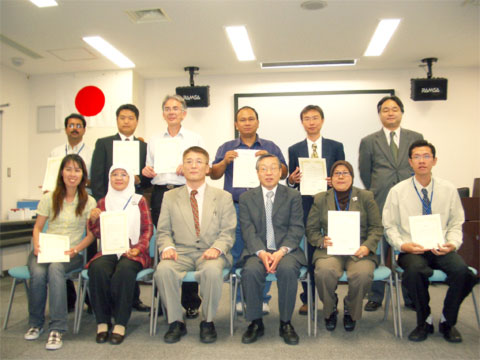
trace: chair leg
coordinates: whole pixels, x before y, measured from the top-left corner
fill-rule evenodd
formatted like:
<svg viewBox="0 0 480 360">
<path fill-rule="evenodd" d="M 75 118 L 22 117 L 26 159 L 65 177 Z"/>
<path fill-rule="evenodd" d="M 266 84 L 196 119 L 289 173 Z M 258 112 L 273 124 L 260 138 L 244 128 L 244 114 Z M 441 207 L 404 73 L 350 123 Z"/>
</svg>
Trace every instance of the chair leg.
<svg viewBox="0 0 480 360">
<path fill-rule="evenodd" d="M 11 311 L 12 304 L 16 287 L 17 283 L 17 279 L 15 278 L 13 278 L 13 279 L 10 296 L 6 314 L 4 322 L 3 329 L 6 331 L 9 318 Z M 24 280 L 18 280 L 21 281 L 26 281 Z M 27 292 L 27 297 L 28 295 L 28 290 Z"/>
<path fill-rule="evenodd" d="M 399 274 L 395 272 L 395 281 L 396 295 L 396 299 L 397 307 L 396 305 L 398 323 L 397 325 L 400 338 L 403 338 L 402 321 L 401 313 L 400 300 L 400 285 L 401 287 L 400 281 L 398 275 Z"/>
<path fill-rule="evenodd" d="M 318 307 L 319 299 L 317 291 L 316 290 L 314 296 L 313 294 L 314 300 L 314 336 L 317 337 L 318 323 Z"/>
<path fill-rule="evenodd" d="M 154 321 L 155 307 L 155 293 L 156 289 L 155 284 L 155 279 L 153 276 L 152 281 L 152 286 L 151 293 L 152 291 L 151 300 L 150 319 L 150 327 L 149 332 L 150 330 L 150 336 L 152 336 L 154 335 L 153 330 Z"/>
<path fill-rule="evenodd" d="M 478 327 L 480 328 L 480 319 L 478 303 L 477 302 L 475 293 L 475 289 L 472 289 L 472 298 L 474 306 L 477 322 Z"/>
<path fill-rule="evenodd" d="M 76 321 L 76 326 L 74 329 L 74 333 L 78 335 L 79 332 L 84 305 L 85 301 L 85 297 L 88 292 L 88 280 L 82 280 L 82 288 L 80 292 L 81 296 L 81 299 L 79 305 L 78 313 Z"/>
<path fill-rule="evenodd" d="M 235 302 L 233 286 L 234 278 L 235 275 L 234 274 L 230 274 L 229 281 L 230 299 L 230 336 L 233 336 L 233 325 L 235 306 Z"/>
<path fill-rule="evenodd" d="M 311 335 L 311 298 L 312 294 L 311 293 L 310 279 L 310 275 L 307 271 L 307 307 L 308 309 L 307 314 L 308 318 L 307 322 L 308 334 L 309 338 Z"/>
<path fill-rule="evenodd" d="M 392 314 L 394 326 L 394 333 L 397 338 L 398 336 L 398 326 L 396 310 L 394 304 L 393 284 L 392 277 L 390 276 L 387 283 L 388 287 L 388 290 L 386 302 L 386 307 L 385 311 L 384 320 L 386 320 L 388 316 L 388 310 L 390 304 L 392 308 Z"/>
</svg>

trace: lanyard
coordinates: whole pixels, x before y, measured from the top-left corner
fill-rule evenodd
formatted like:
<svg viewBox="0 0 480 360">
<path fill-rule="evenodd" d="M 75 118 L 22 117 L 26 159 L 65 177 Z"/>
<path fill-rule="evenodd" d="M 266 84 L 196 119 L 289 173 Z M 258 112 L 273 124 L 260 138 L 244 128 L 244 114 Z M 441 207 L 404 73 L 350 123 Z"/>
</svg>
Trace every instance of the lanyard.
<svg viewBox="0 0 480 360">
<path fill-rule="evenodd" d="M 133 196 L 134 195 L 130 196 L 130 197 L 123 208 L 123 210 L 125 210 Z"/>
<path fill-rule="evenodd" d="M 334 189 L 334 195 L 337 209 L 340 211 L 344 211 L 342 210 L 341 210 L 338 200 L 336 191 Z M 352 192 L 352 190 L 350 190 L 349 197 L 345 211 L 347 211 L 349 210 L 349 206 Z"/>
<path fill-rule="evenodd" d="M 414 181 L 414 179 L 412 176 L 412 183 L 414 187 L 418 197 L 422 203 L 422 206 L 426 207 L 431 215 L 432 213 L 432 206 L 434 190 L 434 181 L 432 177 L 432 192 L 430 198 L 430 204 L 425 204 L 424 200 L 420 195 Z"/>
<path fill-rule="evenodd" d="M 78 156 L 83 149 L 85 145 L 84 142 L 81 147 L 77 153 Z M 68 155 L 68 146 L 66 143 L 65 148 L 65 155 Z"/>
</svg>

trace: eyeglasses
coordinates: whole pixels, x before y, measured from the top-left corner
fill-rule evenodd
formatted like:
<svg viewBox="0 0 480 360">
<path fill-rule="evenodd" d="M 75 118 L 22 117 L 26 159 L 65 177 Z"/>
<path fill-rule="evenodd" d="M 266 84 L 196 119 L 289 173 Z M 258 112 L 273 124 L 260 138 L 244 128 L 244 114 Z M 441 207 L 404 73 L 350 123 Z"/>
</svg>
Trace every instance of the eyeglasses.
<svg viewBox="0 0 480 360">
<path fill-rule="evenodd" d="M 422 155 L 416 155 L 412 156 L 412 159 L 416 161 L 423 159 L 423 160 L 427 160 L 427 161 L 433 158 L 433 156 L 429 154 L 426 154 Z"/>
<path fill-rule="evenodd" d="M 77 128 L 78 129 L 82 129 L 83 127 L 83 125 L 81 124 L 68 124 L 67 127 L 71 129 Z"/>
<path fill-rule="evenodd" d="M 182 108 L 177 106 L 175 106 L 171 108 L 169 107 L 165 107 L 163 111 L 167 113 L 168 112 L 178 112 L 182 110 Z"/>
<path fill-rule="evenodd" d="M 337 171 L 333 173 L 334 178 L 335 177 L 339 177 L 341 176 L 345 177 L 350 176 L 350 173 L 347 171 L 339 172 L 341 171 Z"/>
<path fill-rule="evenodd" d="M 196 164 L 198 166 L 205 164 L 206 164 L 206 162 L 202 160 L 198 159 L 196 160 L 190 159 L 188 159 L 183 162 L 185 164 L 183 165 L 193 166 L 191 165 Z"/>
<path fill-rule="evenodd" d="M 267 173 L 269 170 L 271 173 L 275 173 L 278 172 L 280 168 L 278 166 L 274 166 L 270 167 L 261 166 L 258 171 L 261 173 Z"/>
</svg>

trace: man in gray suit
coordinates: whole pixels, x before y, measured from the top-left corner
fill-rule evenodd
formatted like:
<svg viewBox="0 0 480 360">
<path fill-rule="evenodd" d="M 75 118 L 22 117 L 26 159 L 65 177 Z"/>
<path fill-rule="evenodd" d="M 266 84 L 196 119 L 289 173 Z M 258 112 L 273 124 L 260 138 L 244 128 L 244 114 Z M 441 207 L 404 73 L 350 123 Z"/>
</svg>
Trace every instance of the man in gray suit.
<svg viewBox="0 0 480 360">
<path fill-rule="evenodd" d="M 164 336 L 165 343 L 176 343 L 187 332 L 182 310 L 180 292 L 182 280 L 188 271 L 195 271 L 195 279 L 200 285 L 200 294 L 203 300 L 202 305 L 203 320 L 200 324 L 200 340 L 205 343 L 215 342 L 217 336 L 213 321 L 220 301 L 223 283 L 222 271 L 226 267 L 231 267 L 232 261 L 230 250 L 233 245 L 236 225 L 236 214 L 230 193 L 208 186 L 205 182 L 205 178 L 209 171 L 209 155 L 202 147 L 192 146 L 183 153 L 183 170 L 187 185 L 166 192 L 162 204 L 157 230 L 157 244 L 161 259 L 154 275 L 161 299 L 167 310 L 169 329 Z"/>
<path fill-rule="evenodd" d="M 300 192 L 278 184 L 281 176 L 281 162 L 275 155 L 265 154 L 259 157 L 256 164 L 257 173 L 261 186 L 248 191 L 240 196 L 239 207 L 239 213 L 241 228 L 245 246 L 242 256 L 244 264 L 242 272 L 242 287 L 246 304 L 246 319 L 252 322 L 242 337 L 242 342 L 248 344 L 254 342 L 265 333 L 262 318 L 262 296 L 267 274 L 275 272 L 277 279 L 280 319 L 280 335 L 287 344 L 295 345 L 299 343 L 299 338 L 290 322 L 294 308 L 298 284 L 298 278 L 301 266 L 307 264 L 304 252 L 298 247 L 304 234 L 302 202 Z"/>
<path fill-rule="evenodd" d="M 380 131 L 370 134 L 361 140 L 359 152 L 359 164 L 360 176 L 366 189 L 373 192 L 381 215 L 389 191 L 393 186 L 411 176 L 413 171 L 408 160 L 408 149 L 413 142 L 423 139 L 423 135 L 400 127 L 404 109 L 402 101 L 396 96 L 386 96 L 380 100 L 376 108 L 383 126 Z M 365 311 L 374 311 L 381 307 L 384 296 L 384 282 L 376 281 L 372 286 L 367 304 L 365 306 Z M 413 304 L 406 294 L 406 289 L 402 287 L 406 307 L 412 308 Z M 383 239 L 384 255 L 388 250 L 388 245 Z"/>
</svg>

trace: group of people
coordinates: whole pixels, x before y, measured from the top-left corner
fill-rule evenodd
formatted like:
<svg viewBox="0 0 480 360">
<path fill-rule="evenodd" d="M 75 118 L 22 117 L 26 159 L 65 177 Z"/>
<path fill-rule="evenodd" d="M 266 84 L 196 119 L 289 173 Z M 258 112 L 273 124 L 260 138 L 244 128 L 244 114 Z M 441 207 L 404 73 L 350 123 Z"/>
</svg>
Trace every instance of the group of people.
<svg viewBox="0 0 480 360">
<path fill-rule="evenodd" d="M 187 332 L 185 318 L 197 318 L 201 305 L 200 340 L 206 344 L 217 340 L 214 322 L 222 291 L 224 269 L 241 268 L 241 282 L 246 318 L 250 323 L 242 336 L 243 344 L 253 343 L 264 334 L 263 316 L 268 310 L 268 274 L 274 273 L 277 279 L 280 320 L 279 333 L 287 345 L 299 344 L 299 338 L 291 322 L 295 306 L 300 268 L 306 265 L 322 303 L 326 329 L 331 332 L 336 328 L 338 312 L 337 283 L 345 270 L 348 278 L 348 294 L 343 300 L 343 323 L 346 331 L 353 331 L 362 314 L 364 296 L 369 295 L 364 310 L 372 312 L 381 306 L 384 290 L 383 283 L 373 283 L 373 272 L 378 264 L 377 249 L 381 240 L 399 252 L 398 263 L 404 270 L 402 285 L 406 305 L 417 311 L 417 326 L 408 337 L 413 341 L 423 341 L 433 332 L 432 314 L 429 305 L 428 278 L 436 268 L 446 272 L 449 287 L 440 319 L 439 329 L 447 341 L 460 342 L 462 337 L 455 326 L 460 305 L 476 283 L 476 278 L 456 252 L 462 243 L 463 210 L 455 187 L 447 181 L 432 177 L 432 168 L 437 162 L 434 146 L 423 139 L 421 134 L 400 127 L 404 106 L 397 96 L 386 96 L 376 106 L 383 129 L 362 139 L 359 152 L 359 172 L 366 190 L 353 187 L 354 171 L 352 165 L 346 161 L 342 143 L 321 136 L 324 114 L 320 106 L 310 105 L 301 110 L 300 119 L 306 133 L 306 139 L 290 147 L 288 167 L 280 149 L 275 143 L 258 136 L 259 118 L 255 109 L 246 105 L 237 111 L 234 122 L 239 137 L 220 146 L 212 163 L 200 136 L 184 128 L 182 122 L 188 112 L 184 98 L 168 94 L 162 104 L 163 116 L 167 124 L 165 131 L 149 140 L 148 145 L 133 136 L 140 116 L 138 109 L 132 104 L 123 105 L 116 111 L 119 134 L 97 140 L 91 161 L 90 179 L 92 192 L 97 202 L 86 192 L 89 150 L 82 140 L 86 125 L 82 115 L 72 114 L 64 120 L 68 143 L 58 149 L 65 151 L 54 192 L 45 194 L 39 204 L 33 235 L 34 250 L 29 258 L 29 268 L 32 275 L 29 293 L 29 328 L 24 339 L 35 341 L 43 332 L 47 282 L 51 292 L 49 334 L 46 349 L 59 349 L 62 345 L 62 335 L 67 329 L 67 294 L 64 274 L 82 265 L 80 253 L 102 236 L 99 219 L 101 212 L 123 210 L 127 215 L 130 249 L 123 254 L 103 255 L 98 251 L 88 263 L 90 302 L 97 321 L 96 343 L 123 343 L 129 318 L 134 307 L 148 308 L 139 301 L 135 275 L 142 269 L 150 266 L 149 243 L 155 226 L 159 260 L 154 276 L 161 300 L 166 310 L 169 327 L 163 338 L 166 343 L 177 343 Z M 336 242 L 328 233 L 328 211 L 354 211 L 360 214 L 360 245 L 353 255 L 329 255 L 328 248 Z M 445 242 L 430 250 L 412 242 L 409 216 L 440 214 Z M 47 233 L 68 235 L 70 240 L 70 263 L 38 263 L 39 234 L 48 220 Z M 328 190 L 312 196 L 300 194 L 302 174 L 299 167 L 299 158 L 326 158 Z M 233 187 L 234 162 L 240 149 L 256 150 L 256 171 L 261 186 L 254 188 Z M 174 173 L 155 173 L 155 146 L 163 139 L 175 139 L 180 145 L 182 159 Z M 139 141 L 139 166 L 142 174 L 137 174 L 112 156 L 114 140 Z M 304 285 L 300 314 L 308 314 L 308 285 Z M 224 178 L 224 191 L 206 184 L 207 175 L 212 179 Z M 155 185 L 149 205 L 140 193 L 151 185 Z M 182 279 L 188 271 L 195 271 L 195 283 L 184 283 Z M 239 312 L 244 308 L 237 298 Z M 279 184 L 281 179 L 286 179 L 286 185 Z"/>
</svg>

